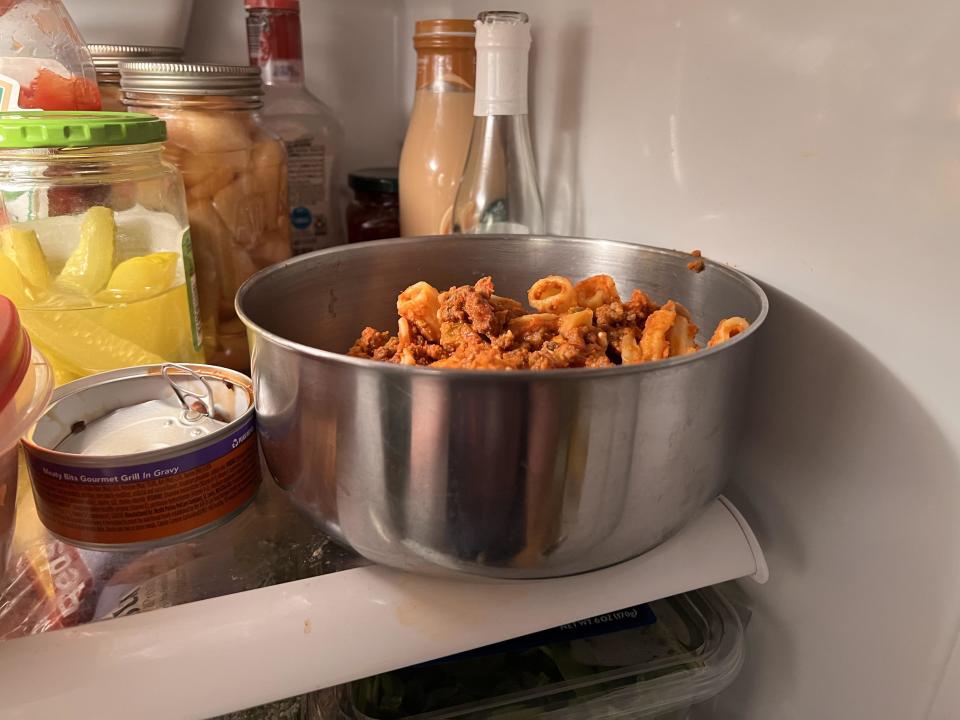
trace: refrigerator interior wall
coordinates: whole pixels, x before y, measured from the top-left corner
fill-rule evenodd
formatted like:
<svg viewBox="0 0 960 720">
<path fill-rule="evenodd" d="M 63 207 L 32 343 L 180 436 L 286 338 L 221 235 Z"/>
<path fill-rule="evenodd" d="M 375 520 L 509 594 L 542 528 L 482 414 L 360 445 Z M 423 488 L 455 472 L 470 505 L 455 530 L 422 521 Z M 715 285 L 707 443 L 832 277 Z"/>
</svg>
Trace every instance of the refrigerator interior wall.
<svg viewBox="0 0 960 720">
<path fill-rule="evenodd" d="M 773 303 L 750 403 L 750 425 L 732 495 L 758 529 L 773 571 L 768 585 L 746 587 L 755 602 L 744 673 L 719 704 L 715 718 L 911 718 L 956 716 L 960 663 L 947 663 L 960 626 L 960 384 L 950 377 L 959 345 L 952 316 L 960 298 L 954 270 L 960 263 L 960 46 L 956 42 L 960 6 L 948 0 L 853 0 L 843 3 L 696 2 L 692 0 L 538 0 L 512 3 L 533 19 L 532 106 L 534 136 L 550 231 L 631 240 L 702 252 L 741 268 L 766 284 Z M 476 2 L 310 0 L 302 3 L 307 69 L 310 87 L 338 110 L 348 133 L 346 168 L 396 162 L 412 93 L 413 59 L 410 38 L 415 17 L 473 15 L 485 6 Z M 243 60 L 241 0 L 202 0 L 195 9 L 188 47 L 194 59 L 219 52 Z"/>
</svg>

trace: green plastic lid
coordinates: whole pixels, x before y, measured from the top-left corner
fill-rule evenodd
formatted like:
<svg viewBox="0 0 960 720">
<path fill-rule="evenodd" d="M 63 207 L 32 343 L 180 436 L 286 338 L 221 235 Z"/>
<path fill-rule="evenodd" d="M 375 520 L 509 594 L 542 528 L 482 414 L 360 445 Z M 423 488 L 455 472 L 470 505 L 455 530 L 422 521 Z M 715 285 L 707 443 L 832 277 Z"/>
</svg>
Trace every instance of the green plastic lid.
<svg viewBox="0 0 960 720">
<path fill-rule="evenodd" d="M 25 149 L 29 148 L 94 147 L 140 144 L 165 141 L 166 137 L 166 126 L 162 120 L 149 114 L 120 112 L 43 111 L 39 112 L 0 112 L 0 148 Z"/>
</svg>

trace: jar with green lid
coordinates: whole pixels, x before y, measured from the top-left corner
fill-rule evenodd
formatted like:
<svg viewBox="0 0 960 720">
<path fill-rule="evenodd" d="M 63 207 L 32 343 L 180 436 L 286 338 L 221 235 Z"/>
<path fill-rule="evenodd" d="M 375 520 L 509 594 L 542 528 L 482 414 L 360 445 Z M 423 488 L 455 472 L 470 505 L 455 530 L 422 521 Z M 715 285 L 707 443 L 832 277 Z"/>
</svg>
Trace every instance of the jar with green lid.
<svg viewBox="0 0 960 720">
<path fill-rule="evenodd" d="M 286 151 L 280 139 L 261 126 L 256 111 L 262 107 L 263 88 L 258 67 L 198 64 L 135 62 L 120 64 L 123 99 L 129 110 L 153 113 L 167 123 L 166 157 L 180 168 L 186 188 L 188 214 L 197 263 L 199 292 L 208 362 L 245 372 L 250 369 L 245 327 L 235 313 L 234 300 L 240 285 L 258 270 L 292 256 L 288 203 Z"/>
<path fill-rule="evenodd" d="M 127 113 L 40 112 L 0 114 L 0 292 L 15 303 L 32 342 L 49 360 L 59 384 L 93 373 L 142 364 L 203 361 L 202 336 L 196 293 L 195 271 L 182 181 L 178 170 L 162 160 L 162 144 L 166 136 L 164 123 L 151 115 Z"/>
<path fill-rule="evenodd" d="M 163 62 L 179 62 L 182 58 L 183 50 L 175 47 L 107 44 L 88 44 L 88 48 L 96 71 L 96 77 L 101 97 L 101 108 L 106 111 L 126 111 L 121 95 L 119 63 L 124 62 L 142 61 Z"/>
</svg>

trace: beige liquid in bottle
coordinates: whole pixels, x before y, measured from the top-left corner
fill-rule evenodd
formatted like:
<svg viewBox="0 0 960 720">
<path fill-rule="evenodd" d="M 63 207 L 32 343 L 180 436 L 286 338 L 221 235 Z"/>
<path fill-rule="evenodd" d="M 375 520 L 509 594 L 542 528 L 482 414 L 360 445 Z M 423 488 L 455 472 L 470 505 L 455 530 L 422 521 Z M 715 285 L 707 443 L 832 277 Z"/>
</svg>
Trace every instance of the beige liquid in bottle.
<svg viewBox="0 0 960 720">
<path fill-rule="evenodd" d="M 475 66 L 474 31 L 472 20 L 420 20 L 416 25 L 414 44 L 418 52 L 417 85 L 413 109 L 400 160 L 399 171 L 401 233 L 406 236 L 445 234 L 451 231 L 452 208 L 466 158 L 473 122 Z"/>
</svg>

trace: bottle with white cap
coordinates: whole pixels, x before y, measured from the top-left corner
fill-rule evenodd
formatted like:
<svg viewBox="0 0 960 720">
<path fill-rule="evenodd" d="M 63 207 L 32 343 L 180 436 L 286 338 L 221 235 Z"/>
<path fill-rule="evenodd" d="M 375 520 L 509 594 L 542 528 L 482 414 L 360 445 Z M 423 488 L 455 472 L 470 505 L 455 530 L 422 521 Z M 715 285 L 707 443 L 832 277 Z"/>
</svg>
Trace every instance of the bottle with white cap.
<svg viewBox="0 0 960 720">
<path fill-rule="evenodd" d="M 476 25 L 477 66 L 473 130 L 463 174 L 454 205 L 453 230 L 460 233 L 499 233 L 538 234 L 544 232 L 544 218 L 529 130 L 528 111 L 528 59 L 531 40 L 529 18 L 525 13 L 509 11 L 488 11 L 480 13 Z"/>
</svg>

